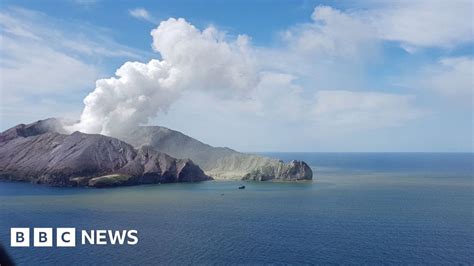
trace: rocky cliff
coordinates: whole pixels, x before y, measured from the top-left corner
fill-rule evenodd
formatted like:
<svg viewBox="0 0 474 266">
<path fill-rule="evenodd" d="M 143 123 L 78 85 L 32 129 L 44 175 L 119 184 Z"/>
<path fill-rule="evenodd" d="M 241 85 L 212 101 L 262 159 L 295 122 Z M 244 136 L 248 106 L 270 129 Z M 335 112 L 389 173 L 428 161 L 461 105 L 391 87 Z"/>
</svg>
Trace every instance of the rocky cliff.
<svg viewBox="0 0 474 266">
<path fill-rule="evenodd" d="M 115 136 L 137 147 L 148 145 L 153 147 L 159 151 L 165 153 L 177 158 L 190 158 L 203 169 L 205 173 L 217 179 L 256 180 L 260 181 L 273 180 L 291 181 L 296 180 L 312 180 L 312 170 L 306 163 L 298 161 L 293 161 L 289 163 L 285 163 L 279 160 L 251 154 L 240 153 L 229 148 L 213 147 L 181 133 L 164 127 L 154 126 L 143 126 L 132 131 L 125 135 Z"/>
<path fill-rule="evenodd" d="M 279 164 L 271 165 L 265 165 L 258 167 L 247 174 L 243 178 L 243 180 L 266 181 L 269 180 L 280 180 L 284 181 L 293 180 L 312 180 L 312 169 L 304 162 L 294 160 L 287 164 L 280 162 Z"/>
<path fill-rule="evenodd" d="M 181 133 L 164 127 L 154 126 L 139 127 L 125 135 L 111 137 L 77 132 L 68 135 L 63 128 L 63 121 L 56 119 L 46 119 L 27 125 L 21 124 L 0 134 L 0 178 L 4 178 L 57 185 L 74 185 L 98 187 L 147 183 L 182 182 L 208 180 L 211 176 L 217 179 L 252 180 L 258 181 L 277 180 L 286 181 L 311 180 L 313 173 L 306 163 L 299 161 L 286 162 L 252 154 L 240 153 L 229 148 L 213 147 Z"/>
<path fill-rule="evenodd" d="M 120 140 L 106 136 L 76 132 L 70 135 L 60 133 L 64 133 L 61 126 L 61 122 L 55 119 L 48 119 L 27 125 L 19 125 L 0 134 L 0 178 L 4 179 L 42 183 L 58 186 L 81 186 L 102 187 L 158 183 L 203 181 L 212 179 L 189 159 L 177 159 L 157 151 L 151 147 L 143 146 L 138 149 Z"/>
</svg>

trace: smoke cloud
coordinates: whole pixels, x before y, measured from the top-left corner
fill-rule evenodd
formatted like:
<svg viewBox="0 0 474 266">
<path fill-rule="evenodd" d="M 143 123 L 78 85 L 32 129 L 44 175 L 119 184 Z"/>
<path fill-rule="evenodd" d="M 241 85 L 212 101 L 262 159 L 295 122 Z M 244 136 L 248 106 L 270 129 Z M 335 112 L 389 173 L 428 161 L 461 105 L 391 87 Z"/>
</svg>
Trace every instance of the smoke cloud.
<svg viewBox="0 0 474 266">
<path fill-rule="evenodd" d="M 98 133 L 108 135 L 115 135 L 146 122 L 160 112 L 166 112 L 173 103 L 183 94 L 190 90 L 197 90 L 208 91 L 220 97 L 243 97 L 259 84 L 259 76 L 256 63 L 252 58 L 252 50 L 249 45 L 249 38 L 243 34 L 231 39 L 224 33 L 211 26 L 201 31 L 182 18 L 178 19 L 171 18 L 166 21 L 161 22 L 159 26 L 151 32 L 153 39 L 153 49 L 161 55 L 161 60 L 153 59 L 147 63 L 133 62 L 127 62 L 118 69 L 113 77 L 96 81 L 96 88 L 84 100 L 85 107 L 83 111 L 79 122 L 68 128 L 72 131 L 76 130 L 88 133 Z"/>
<path fill-rule="evenodd" d="M 230 36 L 212 26 L 200 30 L 181 18 L 171 18 L 160 23 L 158 27 L 151 31 L 153 50 L 161 56 L 146 63 L 128 61 L 116 71 L 115 76 L 97 81 L 95 90 L 84 99 L 85 108 L 78 123 L 67 128 L 72 131 L 118 136 L 125 132 L 149 121 L 161 113 L 166 113 L 176 103 L 182 109 L 190 105 L 202 105 L 184 115 L 186 120 L 192 111 L 202 113 L 212 110 L 207 118 L 211 121 L 216 121 L 214 114 L 222 115 L 223 110 L 228 113 L 237 113 L 236 117 L 246 115 L 246 123 L 252 120 L 258 129 L 264 124 L 277 131 L 286 124 L 312 129 L 330 127 L 361 129 L 399 126 L 420 116 L 422 112 L 414 105 L 414 98 L 408 95 L 404 97 L 389 93 L 373 93 L 369 91 L 348 91 L 346 87 L 356 85 L 360 75 L 358 64 L 367 56 L 363 51 L 377 46 L 377 33 L 353 14 L 347 14 L 328 7 L 316 7 L 310 23 L 297 26 L 283 33 L 282 45 L 275 47 L 253 47 L 246 35 Z M 230 117 L 222 118 L 235 122 L 240 118 Z"/>
</svg>

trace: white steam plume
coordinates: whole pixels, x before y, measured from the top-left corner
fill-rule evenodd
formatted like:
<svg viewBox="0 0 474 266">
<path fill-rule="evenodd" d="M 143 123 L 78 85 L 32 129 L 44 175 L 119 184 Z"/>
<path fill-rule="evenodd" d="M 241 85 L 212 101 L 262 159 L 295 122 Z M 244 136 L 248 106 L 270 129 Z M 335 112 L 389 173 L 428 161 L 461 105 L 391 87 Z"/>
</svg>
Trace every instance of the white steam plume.
<svg viewBox="0 0 474 266">
<path fill-rule="evenodd" d="M 213 27 L 209 27 L 201 31 L 182 19 L 171 18 L 166 21 L 161 22 L 159 26 L 151 32 L 153 39 L 153 49 L 161 54 L 162 61 L 154 59 L 147 63 L 133 62 L 126 62 L 116 72 L 116 77 L 98 80 L 94 91 L 89 94 L 84 100 L 85 107 L 79 122 L 69 128 L 72 132 L 76 130 L 88 133 L 98 133 L 108 135 L 114 135 L 146 122 L 160 112 L 165 112 L 180 96 L 188 90 L 209 90 L 223 97 L 234 95 L 244 95 L 259 83 L 259 75 L 248 44 L 248 38 L 244 35 L 240 35 L 234 40 L 227 41 L 225 34 Z"/>
</svg>

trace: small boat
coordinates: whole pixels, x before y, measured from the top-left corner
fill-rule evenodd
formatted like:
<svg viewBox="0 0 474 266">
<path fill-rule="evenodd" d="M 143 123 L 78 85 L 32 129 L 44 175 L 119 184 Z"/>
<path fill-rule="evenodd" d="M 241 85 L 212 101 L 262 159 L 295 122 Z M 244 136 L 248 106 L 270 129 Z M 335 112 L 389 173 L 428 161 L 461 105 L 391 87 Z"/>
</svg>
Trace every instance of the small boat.
<svg viewBox="0 0 474 266">
<path fill-rule="evenodd" d="M 241 186 L 239 186 L 238 189 L 245 189 L 245 186 L 243 185 Z"/>
</svg>

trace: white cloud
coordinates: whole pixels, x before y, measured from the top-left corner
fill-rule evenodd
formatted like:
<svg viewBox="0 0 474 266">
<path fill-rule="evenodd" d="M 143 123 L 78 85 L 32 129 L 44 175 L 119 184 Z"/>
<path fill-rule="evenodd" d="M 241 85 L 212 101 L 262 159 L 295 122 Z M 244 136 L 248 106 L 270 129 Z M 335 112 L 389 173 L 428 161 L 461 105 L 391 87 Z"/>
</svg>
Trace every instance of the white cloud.
<svg viewBox="0 0 474 266">
<path fill-rule="evenodd" d="M 415 106 L 414 96 L 374 92 L 365 92 L 343 91 L 335 90 L 337 91 L 318 91 L 316 94 L 316 102 L 312 111 L 313 118 L 317 124 L 323 128 L 328 127 L 344 128 L 350 130 L 359 129 L 370 129 L 388 127 L 398 127 L 403 125 L 408 121 L 418 118 L 426 113 Z"/>
<path fill-rule="evenodd" d="M 228 38 L 225 33 L 211 26 L 201 31 L 196 28 L 183 19 L 171 19 L 161 22 L 159 26 L 151 32 L 153 39 L 153 48 L 160 53 L 163 60 L 168 62 L 178 69 L 184 86 L 200 87 L 205 90 L 215 90 L 219 93 L 230 94 L 228 90 L 237 92 L 253 88 L 257 84 L 258 74 L 254 60 L 251 55 L 252 51 L 250 46 L 248 37 L 244 35 L 239 35 L 234 39 Z"/>
<path fill-rule="evenodd" d="M 105 57 L 117 57 L 141 59 L 145 53 L 120 44 L 116 42 L 110 37 L 110 32 L 106 29 L 97 28 L 87 24 L 70 24 L 65 21 L 58 21 L 40 12 L 30 10 L 16 7 L 10 7 L 0 13 L 0 21 L 2 38 L 15 40 L 15 42 L 40 44 L 62 52 L 66 54 Z"/>
<path fill-rule="evenodd" d="M 366 9 L 353 9 L 346 11 L 341 11 L 328 6 L 317 6 L 312 15 L 312 22 L 298 25 L 286 31 L 282 35 L 291 49 L 306 56 L 323 55 L 337 56 L 345 58 L 358 58 L 362 55 L 370 57 L 377 51 L 377 44 L 381 41 L 394 41 L 399 43 L 402 48 L 411 53 L 420 48 L 434 47 L 451 49 L 457 46 L 472 42 L 474 38 L 473 7 L 474 2 L 467 0 L 443 1 L 439 0 L 427 1 L 401 1 L 378 3 L 377 7 L 370 7 Z"/>
<path fill-rule="evenodd" d="M 465 56 L 463 57 L 448 57 L 440 59 L 437 63 L 426 66 L 411 80 L 409 86 L 426 90 L 430 90 L 443 97 L 447 97 L 455 100 L 458 102 L 466 102 L 472 105 L 473 104 L 474 88 L 474 58 Z"/>
<path fill-rule="evenodd" d="M 247 36 L 239 35 L 233 38 L 212 26 L 201 31 L 183 19 L 171 18 L 163 22 L 151 32 L 154 50 L 160 53 L 162 60 L 152 60 L 148 63 L 128 62 L 118 69 L 115 77 L 97 81 L 95 90 L 84 99 L 85 106 L 80 122 L 70 129 L 112 135 L 117 135 L 122 131 L 147 122 L 159 113 L 165 113 L 181 99 L 200 100 L 205 102 L 207 106 L 200 106 L 199 112 L 246 117 L 256 125 L 277 122 L 280 127 L 291 124 L 298 123 L 311 127 L 315 123 L 319 126 L 343 127 L 347 131 L 361 129 L 400 126 L 422 114 L 413 106 L 414 97 L 379 93 L 339 91 L 319 91 L 306 85 L 298 84 L 298 76 L 291 74 L 292 65 L 286 65 L 278 71 L 272 70 L 264 57 L 251 45 Z M 355 23 L 347 17 L 331 9 L 322 8 L 315 11 L 315 17 L 327 19 L 326 25 L 340 29 L 339 24 Z M 338 42 L 345 38 L 324 29 L 324 34 Z M 340 56 L 332 53 L 344 48 L 333 47 L 324 52 L 336 57 Z M 226 119 L 227 123 L 235 123 L 233 119 Z M 356 49 L 348 49 L 350 55 Z M 184 105 L 196 106 L 188 102 Z M 328 48 L 321 45 L 320 49 Z M 284 52 L 291 54 L 292 50 Z"/>
<path fill-rule="evenodd" d="M 321 91 L 313 95 L 302 92 L 298 86 L 291 88 L 285 87 L 287 76 L 266 76 L 256 93 L 247 99 L 232 100 L 218 98 L 205 92 L 191 91 L 179 98 L 175 104 L 171 106 L 167 113 L 159 113 L 157 117 L 151 120 L 149 124 L 154 125 L 160 125 L 179 130 L 212 145 L 221 146 L 228 146 L 244 151 L 273 151 L 285 149 L 292 151 L 311 151 L 323 149 L 347 149 L 346 143 L 357 143 L 359 138 L 367 132 L 385 129 L 396 130 L 413 124 L 419 119 L 428 115 L 425 111 L 418 107 L 414 96 L 386 93 L 342 91 Z M 372 142 L 370 149 L 378 150 Z"/>
<path fill-rule="evenodd" d="M 46 93 L 60 93 L 65 90 L 77 90 L 86 86 L 99 76 L 99 70 L 93 65 L 85 62 L 64 51 L 58 43 L 63 40 L 60 33 L 37 24 L 45 16 L 40 13 L 18 8 L 14 8 L 0 13 L 0 23 L 2 30 L 0 52 L 2 56 L 0 60 L 0 67 L 2 90 L 2 94 L 6 97 L 22 95 L 36 95 Z"/>
<path fill-rule="evenodd" d="M 90 87 L 101 74 L 102 70 L 97 66 L 97 62 L 107 57 L 134 58 L 141 58 L 141 53 L 113 41 L 104 30 L 87 27 L 87 29 L 54 20 L 42 13 L 21 8 L 11 7 L 0 11 L 0 78 L 2 111 L 1 116 L 2 127 L 12 123 L 17 123 L 14 118 L 21 113 L 25 106 L 37 106 L 38 101 L 46 101 L 72 95 L 80 98 Z M 30 112 L 31 119 L 40 119 L 40 112 Z M 66 110 L 58 110 L 57 115 L 69 112 Z M 58 104 L 62 109 L 68 106 Z"/>
<path fill-rule="evenodd" d="M 356 15 L 339 11 L 327 6 L 317 6 L 311 16 L 313 21 L 309 23 L 298 25 L 282 33 L 282 35 L 292 53 L 300 54 L 304 56 L 326 56 L 358 59 L 362 53 L 367 53 L 367 51 L 373 51 L 376 46 L 376 35 L 375 28 Z"/>
<path fill-rule="evenodd" d="M 89 86 L 99 75 L 99 70 L 93 65 L 84 62 L 78 59 L 56 50 L 50 48 L 41 44 L 29 42 L 20 42 L 16 39 L 6 37 L 2 37 L 2 44 L 1 48 L 2 58 L 0 61 L 0 82 L 2 85 L 2 95 L 26 95 L 30 96 L 48 93 L 55 94 L 60 94 L 68 90 L 70 94 L 73 90 L 83 90 Z"/>
<path fill-rule="evenodd" d="M 379 37 L 384 40 L 395 41 L 400 42 L 403 47 L 410 52 L 417 48 L 431 47 L 452 48 L 467 43 L 472 42 L 474 38 L 473 31 L 474 27 L 473 18 L 473 1 L 469 0 L 455 0 L 451 1 L 435 0 L 429 1 L 398 1 L 387 3 L 381 7 L 370 10 L 367 12 L 359 12 L 360 16 L 365 17 L 370 24 L 377 28 Z"/>
<path fill-rule="evenodd" d="M 376 129 L 403 127 L 428 113 L 417 106 L 416 96 L 399 93 L 376 92 L 364 82 L 365 65 L 378 58 L 384 47 L 383 42 L 394 42 L 404 49 L 412 53 L 426 47 L 452 48 L 472 42 L 472 4 L 468 2 L 402 2 L 378 3 L 375 8 L 339 10 L 325 6 L 316 6 L 309 22 L 291 27 L 281 34 L 281 43 L 271 48 L 254 46 L 247 35 L 230 35 L 212 26 L 200 30 L 183 19 L 167 19 L 151 32 L 157 59 L 145 63 L 129 61 L 122 65 L 113 77 L 97 80 L 95 89 L 85 99 L 80 123 L 73 128 L 88 132 L 115 134 L 125 129 L 148 122 L 158 116 L 153 123 L 177 128 L 214 145 L 226 145 L 249 150 L 277 150 L 284 146 L 301 150 L 313 149 L 322 136 L 338 141 L 334 135 L 361 132 Z M 14 8 L 0 12 L 1 36 L 0 82 L 2 86 L 2 117 L 10 119 L 29 115 L 22 111 L 23 106 L 33 106 L 37 116 L 51 116 L 55 111 L 40 106 L 53 106 L 63 115 L 73 101 L 71 95 L 80 95 L 100 73 L 96 59 L 111 57 L 142 59 L 142 53 L 114 42 L 108 31 L 101 29 L 88 30 L 89 26 L 64 25 L 63 21 L 54 21 L 42 14 L 23 9 Z M 471 99 L 472 95 L 472 68 L 473 60 L 470 56 L 443 59 L 417 73 L 410 85 L 455 98 Z M 145 8 L 129 10 L 130 16 L 153 23 L 158 22 Z M 55 100 L 68 104 L 51 103 Z M 310 149 L 307 142 L 314 142 Z"/>
<path fill-rule="evenodd" d="M 85 107 L 81 117 L 81 123 L 72 128 L 75 130 L 79 129 L 85 132 L 100 133 L 108 135 L 128 129 L 137 124 L 147 122 L 149 117 L 154 116 L 159 111 L 166 111 L 169 106 L 178 96 L 180 92 L 175 86 L 176 82 L 176 78 L 170 65 L 163 61 L 153 60 L 146 64 L 135 62 L 127 62 L 116 71 L 117 78 L 101 79 L 96 82 L 96 89 L 87 96 L 84 100 Z"/>
<path fill-rule="evenodd" d="M 129 14 L 133 17 L 138 19 L 150 22 L 154 24 L 158 22 L 157 21 L 146 9 L 142 8 L 137 8 L 129 10 Z"/>
<path fill-rule="evenodd" d="M 210 91 L 221 97 L 233 97 L 245 95 L 245 91 L 253 88 L 257 85 L 258 74 L 253 68 L 251 59 L 247 53 L 247 39 L 242 35 L 233 40 L 228 40 L 224 34 L 211 27 L 201 31 L 182 19 L 171 19 L 162 22 L 152 33 L 153 39 L 153 48 L 161 54 L 162 60 L 152 60 L 146 64 L 135 62 L 128 62 L 118 69 L 115 77 L 97 81 L 95 90 L 88 95 L 84 101 L 85 106 L 80 123 L 72 128 L 87 132 L 95 132 L 109 135 L 146 122 L 160 112 L 167 111 L 170 105 L 174 103 L 179 96 L 187 90 L 195 90 Z"/>
<path fill-rule="evenodd" d="M 85 99 L 80 123 L 73 128 L 84 131 L 111 134 L 141 124 L 145 124 L 158 115 L 154 123 L 182 130 L 211 144 L 224 145 L 231 143 L 235 147 L 247 149 L 280 149 L 280 141 L 289 148 L 297 141 L 299 149 L 306 149 L 307 141 L 315 141 L 320 136 L 387 128 L 402 127 L 428 113 L 419 108 L 414 95 L 370 91 L 364 82 L 364 66 L 377 58 L 383 47 L 381 43 L 385 41 L 395 42 L 410 53 L 426 47 L 451 48 L 472 41 L 472 19 L 466 10 L 471 5 L 466 2 L 455 2 L 452 6 L 439 2 L 406 2 L 379 3 L 377 8 L 340 10 L 325 6 L 316 6 L 309 23 L 295 25 L 282 33 L 282 44 L 270 47 L 255 47 L 246 35 L 230 35 L 212 26 L 200 30 L 185 20 L 171 18 L 162 22 L 151 33 L 153 40 L 152 46 L 161 59 L 143 63 L 129 61 L 122 65 L 113 77 L 97 80 L 95 89 Z M 39 107 L 39 103 L 51 105 L 51 99 L 69 103 L 74 102 L 67 95 L 80 95 L 101 72 L 96 66 L 97 58 L 113 57 L 141 59 L 142 53 L 114 42 L 106 30 L 99 29 L 91 30 L 55 21 L 40 13 L 14 8 L 0 12 L 1 35 L 0 82 L 2 86 L 2 117 L 29 115 L 21 111 L 24 105 L 35 106 L 37 116 L 50 115 L 52 110 Z M 410 84 L 456 98 L 472 98 L 472 71 L 473 59 L 469 57 L 443 58 L 438 63 L 425 67 Z M 155 23 L 155 19 L 143 8 L 129 10 L 130 16 Z M 54 104 L 62 114 L 68 105 Z M 38 101 L 31 100 L 32 95 L 40 95 Z"/>
</svg>

